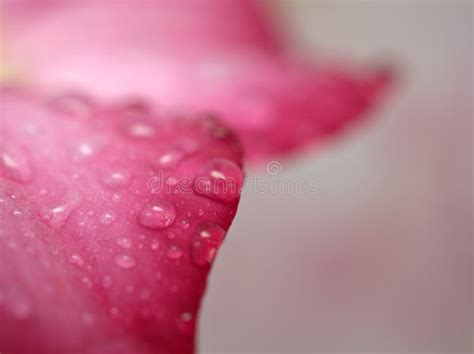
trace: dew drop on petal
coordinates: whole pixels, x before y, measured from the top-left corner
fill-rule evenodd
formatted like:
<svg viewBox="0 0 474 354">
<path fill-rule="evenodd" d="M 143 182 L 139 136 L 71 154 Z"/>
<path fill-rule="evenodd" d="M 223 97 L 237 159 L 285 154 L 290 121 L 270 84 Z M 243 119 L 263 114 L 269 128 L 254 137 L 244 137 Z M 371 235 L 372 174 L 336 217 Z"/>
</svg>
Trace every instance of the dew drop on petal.
<svg viewBox="0 0 474 354">
<path fill-rule="evenodd" d="M 116 240 L 117 244 L 124 249 L 130 249 L 132 245 L 132 244 L 131 240 L 125 237 L 122 237 Z"/>
<path fill-rule="evenodd" d="M 131 175 L 129 172 L 123 171 L 113 171 L 103 175 L 101 181 L 105 188 L 106 187 L 112 189 L 117 189 L 125 187 L 129 185 L 131 180 Z"/>
<path fill-rule="evenodd" d="M 49 225 L 54 228 L 59 228 L 63 226 L 68 219 L 71 213 L 79 204 L 78 200 L 71 200 L 67 202 L 58 206 L 53 207 L 42 212 L 42 216 L 43 220 Z"/>
<path fill-rule="evenodd" d="M 151 107 L 142 102 L 128 102 L 122 105 L 117 111 L 119 124 L 128 136 L 135 138 L 143 138 L 147 139 L 154 138 L 156 134 L 156 128 L 154 124 L 155 118 Z"/>
<path fill-rule="evenodd" d="M 30 163 L 26 155 L 22 151 L 15 149 L 9 149 L 8 151 L 4 150 L 0 153 L 0 175 L 12 180 L 19 182 L 29 182 L 33 179 L 33 174 Z"/>
<path fill-rule="evenodd" d="M 82 257 L 78 254 L 74 254 L 70 256 L 69 261 L 72 264 L 76 265 L 78 267 L 83 267 L 84 265 L 84 261 Z"/>
<path fill-rule="evenodd" d="M 157 239 L 152 239 L 150 246 L 151 249 L 155 251 L 159 249 L 160 243 Z"/>
<path fill-rule="evenodd" d="M 187 335 L 191 335 L 194 331 L 194 316 L 189 312 L 184 312 L 179 315 L 179 316 L 176 322 L 177 322 L 177 326 L 180 331 L 184 334 Z"/>
<path fill-rule="evenodd" d="M 176 166 L 184 157 L 185 156 L 185 152 L 177 148 L 173 148 L 171 149 L 163 152 L 156 156 L 152 163 L 153 166 L 159 169 L 163 168 L 167 168 Z"/>
<path fill-rule="evenodd" d="M 94 110 L 95 106 L 94 102 L 89 98 L 83 95 L 79 94 L 63 94 L 53 98 L 51 101 L 51 107 L 55 110 L 61 113 L 71 117 L 78 118 L 89 118 L 92 114 Z"/>
<path fill-rule="evenodd" d="M 133 268 L 136 264 L 136 262 L 134 258 L 130 256 L 126 255 L 122 254 L 124 255 L 119 255 L 115 257 L 115 261 L 116 265 L 120 267 L 120 268 L 127 269 Z"/>
<path fill-rule="evenodd" d="M 177 246 L 170 246 L 170 247 L 167 252 L 167 257 L 172 260 L 178 260 L 182 257 L 183 253 L 181 249 Z"/>
<path fill-rule="evenodd" d="M 113 223 L 116 220 L 117 216 L 114 212 L 108 211 L 110 212 L 104 212 L 100 217 L 100 223 L 103 225 L 109 225 Z"/>
<path fill-rule="evenodd" d="M 218 225 L 209 223 L 200 225 L 197 227 L 195 235 L 191 241 L 191 256 L 194 264 L 198 266 L 204 266 L 212 263 L 219 248 L 225 236 L 225 230 Z"/>
<path fill-rule="evenodd" d="M 213 159 L 206 164 L 197 174 L 195 179 L 194 188 L 196 193 L 218 201 L 231 202 L 236 200 L 239 196 L 243 181 L 243 172 L 237 164 L 227 159 Z"/>
<path fill-rule="evenodd" d="M 172 203 L 159 199 L 154 201 L 149 202 L 144 205 L 138 217 L 138 223 L 143 226 L 148 228 L 155 229 L 163 229 L 169 227 L 174 221 L 176 217 L 176 210 Z"/>
</svg>

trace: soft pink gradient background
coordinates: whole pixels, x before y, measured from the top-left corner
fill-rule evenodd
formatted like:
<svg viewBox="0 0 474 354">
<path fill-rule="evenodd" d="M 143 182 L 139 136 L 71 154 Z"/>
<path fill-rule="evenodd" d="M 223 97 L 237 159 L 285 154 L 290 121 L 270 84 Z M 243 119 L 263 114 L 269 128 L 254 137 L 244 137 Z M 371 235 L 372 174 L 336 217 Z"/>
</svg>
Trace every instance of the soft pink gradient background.
<svg viewBox="0 0 474 354">
<path fill-rule="evenodd" d="M 319 181 L 320 191 L 315 195 L 281 195 L 261 194 L 248 190 L 243 197 L 236 220 L 215 265 L 202 314 L 200 332 L 200 353 L 243 352 L 442 352 L 471 351 L 472 315 L 472 3 L 468 1 L 295 1 L 285 0 L 281 6 L 296 37 L 310 50 L 353 55 L 362 59 L 378 57 L 393 60 L 401 69 L 399 86 L 376 121 L 359 128 L 319 153 L 291 164 L 283 162 L 283 177 L 315 176 Z"/>
</svg>

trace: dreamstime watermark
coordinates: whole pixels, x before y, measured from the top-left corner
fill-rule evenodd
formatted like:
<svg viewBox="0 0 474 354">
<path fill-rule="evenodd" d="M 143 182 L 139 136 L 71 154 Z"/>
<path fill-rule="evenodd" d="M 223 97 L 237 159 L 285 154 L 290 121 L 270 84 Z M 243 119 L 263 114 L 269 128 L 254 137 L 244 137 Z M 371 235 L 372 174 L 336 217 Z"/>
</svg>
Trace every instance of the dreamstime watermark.
<svg viewBox="0 0 474 354">
<path fill-rule="evenodd" d="M 299 176 L 291 177 L 282 175 L 282 166 L 280 162 L 276 161 L 272 161 L 267 164 L 265 172 L 255 173 L 247 176 L 242 180 L 241 175 L 226 175 L 226 171 L 214 170 L 205 176 L 201 175 L 195 178 L 170 176 L 162 171 L 150 178 L 148 182 L 148 190 L 155 194 L 163 192 L 169 193 L 192 194 L 196 193 L 201 194 L 208 194 L 210 193 L 231 195 L 239 193 L 244 193 L 250 190 L 260 193 L 283 194 L 314 194 L 318 192 L 318 182 L 316 178 L 312 176 Z"/>
</svg>

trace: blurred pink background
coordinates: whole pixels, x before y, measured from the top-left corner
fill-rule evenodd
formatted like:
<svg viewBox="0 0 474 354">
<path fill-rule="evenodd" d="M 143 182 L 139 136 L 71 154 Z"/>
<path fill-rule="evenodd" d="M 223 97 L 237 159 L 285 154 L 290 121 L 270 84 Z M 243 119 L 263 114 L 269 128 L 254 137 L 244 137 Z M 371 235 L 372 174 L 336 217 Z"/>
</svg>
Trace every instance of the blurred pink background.
<svg viewBox="0 0 474 354">
<path fill-rule="evenodd" d="M 319 192 L 315 195 L 284 195 L 260 194 L 250 189 L 244 194 L 239 212 L 213 270 L 202 314 L 199 340 L 201 353 L 242 352 L 444 352 L 472 352 L 472 318 L 472 3 L 468 1 L 357 1 L 285 0 L 277 4 L 299 44 L 316 54 L 321 51 L 364 59 L 378 58 L 393 61 L 401 70 L 397 88 L 374 120 L 352 131 L 318 153 L 291 163 L 283 162 L 282 177 L 316 177 L 319 183 Z"/>
</svg>

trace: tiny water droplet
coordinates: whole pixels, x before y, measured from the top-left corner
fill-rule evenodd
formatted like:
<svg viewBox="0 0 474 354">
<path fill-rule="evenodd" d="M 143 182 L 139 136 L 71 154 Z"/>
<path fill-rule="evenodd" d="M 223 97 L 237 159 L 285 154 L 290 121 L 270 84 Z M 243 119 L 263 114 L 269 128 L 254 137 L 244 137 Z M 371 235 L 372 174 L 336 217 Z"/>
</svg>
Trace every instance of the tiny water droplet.
<svg viewBox="0 0 474 354">
<path fill-rule="evenodd" d="M 176 210 L 172 203 L 159 199 L 154 201 L 149 202 L 144 205 L 138 217 L 138 223 L 145 227 L 155 229 L 163 229 L 168 227 L 174 222 L 176 215 Z"/>
<path fill-rule="evenodd" d="M 194 188 L 196 193 L 218 201 L 231 202 L 236 200 L 239 196 L 243 181 L 243 173 L 240 167 L 235 163 L 226 159 L 214 159 L 209 162 L 197 173 L 194 185 Z"/>
<path fill-rule="evenodd" d="M 125 249 L 130 249 L 132 245 L 132 244 L 131 240 L 125 237 L 120 237 L 122 238 L 117 239 L 117 241 L 116 241 L 119 246 Z"/>
<path fill-rule="evenodd" d="M 30 182 L 33 177 L 33 173 L 30 164 L 29 160 L 24 152 L 16 149 L 9 149 L 11 150 L 0 152 L 0 175 L 12 180 L 19 182 Z"/>
<path fill-rule="evenodd" d="M 152 239 L 150 246 L 152 250 L 156 250 L 155 251 L 159 249 L 160 243 L 157 239 Z"/>
<path fill-rule="evenodd" d="M 83 157 L 88 157 L 92 156 L 95 152 L 95 151 L 92 145 L 88 143 L 80 143 L 76 148 L 78 153 Z"/>
<path fill-rule="evenodd" d="M 180 331 L 184 334 L 187 335 L 191 335 L 194 331 L 194 316 L 189 312 L 182 312 L 177 319 L 177 326 Z"/>
<path fill-rule="evenodd" d="M 82 257 L 78 254 L 74 254 L 70 256 L 69 261 L 71 263 L 77 266 L 78 267 L 83 267 L 84 265 L 84 261 Z"/>
<path fill-rule="evenodd" d="M 102 177 L 101 181 L 104 186 L 111 189 L 116 189 L 125 187 L 130 184 L 131 180 L 131 175 L 129 172 L 125 171 L 117 170 L 118 171 L 113 171 L 106 174 Z"/>
<path fill-rule="evenodd" d="M 75 118 L 88 118 L 92 115 L 95 105 L 93 101 L 89 98 L 83 95 L 79 94 L 74 94 L 70 93 L 60 95 L 53 98 L 50 103 L 53 109 L 59 112 Z"/>
<path fill-rule="evenodd" d="M 180 149 L 175 147 L 169 150 L 165 151 L 161 153 L 152 161 L 152 165 L 157 168 L 159 169 L 164 168 L 168 168 L 176 166 L 185 156 L 186 153 Z"/>
<path fill-rule="evenodd" d="M 100 217 L 100 223 L 103 225 L 109 225 L 113 223 L 116 220 L 117 216 L 114 212 L 111 211 L 103 213 Z"/>
<path fill-rule="evenodd" d="M 183 253 L 181 249 L 177 246 L 172 246 L 168 249 L 167 254 L 168 258 L 172 260 L 178 260 L 182 257 Z"/>
<path fill-rule="evenodd" d="M 190 224 L 188 220 L 184 219 L 180 222 L 181 227 L 185 230 L 187 230 L 189 228 Z"/>
<path fill-rule="evenodd" d="M 134 258 L 130 256 L 126 255 L 122 254 L 124 255 L 119 255 L 115 257 L 115 262 L 120 268 L 127 269 L 133 268 L 136 264 L 136 262 Z"/>
</svg>

